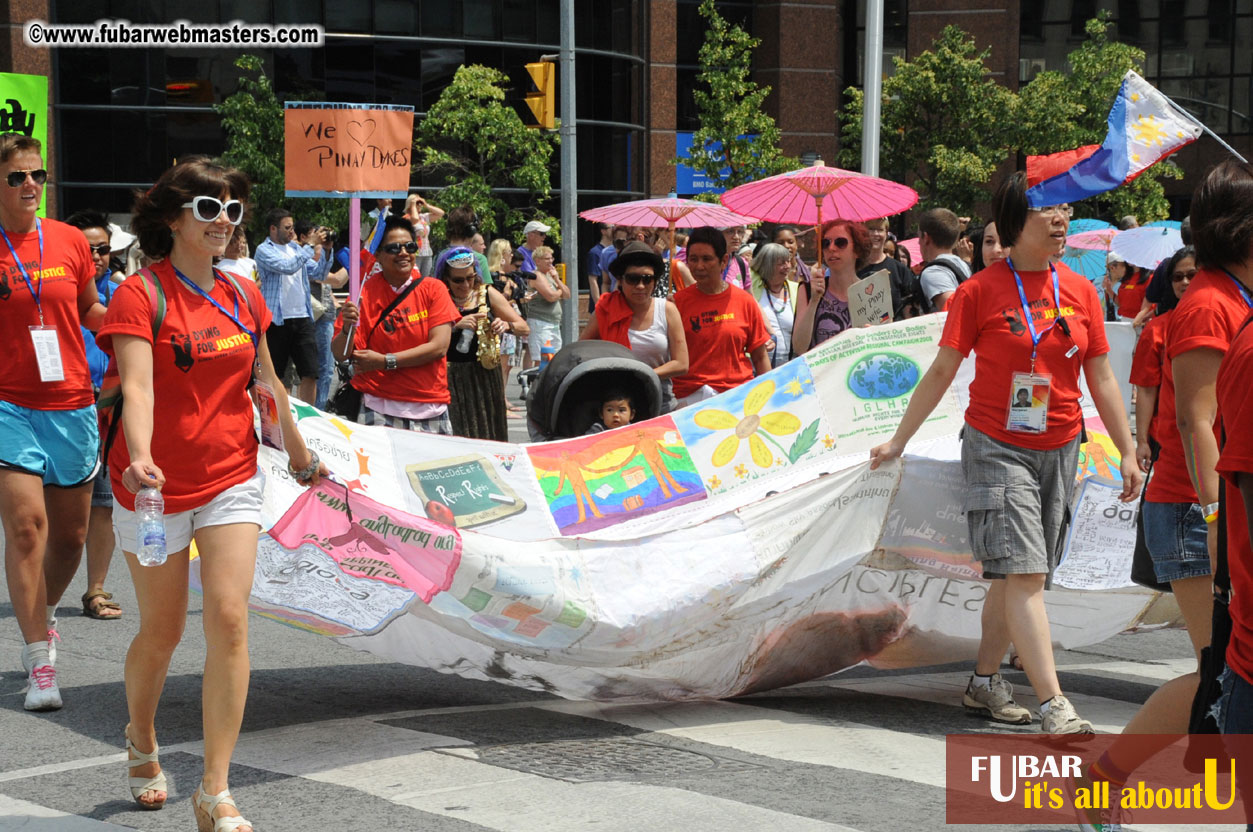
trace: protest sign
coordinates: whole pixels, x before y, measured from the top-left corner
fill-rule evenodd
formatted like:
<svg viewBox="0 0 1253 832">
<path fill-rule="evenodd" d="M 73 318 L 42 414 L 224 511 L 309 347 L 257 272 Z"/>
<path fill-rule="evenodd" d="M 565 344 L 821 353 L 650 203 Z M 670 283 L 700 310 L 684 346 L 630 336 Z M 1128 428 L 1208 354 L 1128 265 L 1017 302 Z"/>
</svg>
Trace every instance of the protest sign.
<svg viewBox="0 0 1253 832">
<path fill-rule="evenodd" d="M 888 323 L 892 322 L 892 304 L 890 276 L 887 270 L 878 270 L 849 288 L 848 299 L 851 327 L 858 327 Z"/>
<path fill-rule="evenodd" d="M 302 197 L 405 198 L 409 187 L 413 137 L 414 110 L 412 106 L 313 102 L 286 102 L 284 111 L 286 196 Z"/>
<path fill-rule="evenodd" d="M 0 133 L 17 133 L 37 139 L 43 148 L 43 160 L 47 165 L 49 152 L 47 131 L 48 125 L 48 79 L 44 76 L 0 72 Z M 41 217 L 45 216 L 46 188 L 37 214 Z"/>
</svg>

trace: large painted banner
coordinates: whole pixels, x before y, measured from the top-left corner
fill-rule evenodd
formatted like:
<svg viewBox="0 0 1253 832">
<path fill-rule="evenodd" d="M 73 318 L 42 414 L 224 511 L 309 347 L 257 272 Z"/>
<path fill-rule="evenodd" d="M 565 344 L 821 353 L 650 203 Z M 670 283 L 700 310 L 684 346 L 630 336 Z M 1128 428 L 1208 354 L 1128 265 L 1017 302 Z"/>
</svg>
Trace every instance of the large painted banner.
<svg viewBox="0 0 1253 832">
<path fill-rule="evenodd" d="M 337 477 L 307 492 L 288 479 L 285 456 L 263 448 L 269 533 L 262 537 L 253 591 L 254 610 L 389 659 L 579 698 L 637 700 L 725 697 L 812 679 L 864 662 L 887 668 L 972 659 L 978 641 L 980 612 L 987 587 L 971 557 L 964 518 L 958 435 L 970 366 L 921 429 L 905 460 L 871 473 L 866 463 L 869 448 L 891 435 L 936 349 L 943 318 L 933 317 L 849 332 L 735 390 L 675 413 L 601 434 L 541 444 L 513 445 L 358 426 L 294 402 L 300 428 Z M 1126 506 L 1108 514 L 1119 459 L 1094 416 L 1079 467 L 1078 510 L 1069 552 L 1047 599 L 1056 641 L 1065 648 L 1094 643 L 1128 628 L 1170 620 L 1157 595 L 1130 586 Z"/>
</svg>

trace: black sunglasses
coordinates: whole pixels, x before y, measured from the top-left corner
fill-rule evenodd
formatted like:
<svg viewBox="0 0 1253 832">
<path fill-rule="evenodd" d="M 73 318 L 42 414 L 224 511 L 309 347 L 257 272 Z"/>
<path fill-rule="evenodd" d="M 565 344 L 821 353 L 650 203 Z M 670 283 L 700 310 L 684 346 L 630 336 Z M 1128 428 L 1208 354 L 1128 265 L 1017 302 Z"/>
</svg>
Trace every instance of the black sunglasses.
<svg viewBox="0 0 1253 832">
<path fill-rule="evenodd" d="M 89 245 L 90 251 L 96 255 L 105 256 L 109 254 L 111 250 L 110 243 L 103 243 L 96 245 Z"/>
<path fill-rule="evenodd" d="M 623 276 L 622 282 L 628 285 L 637 286 L 642 286 L 654 282 L 657 277 L 653 274 L 628 274 Z"/>
<path fill-rule="evenodd" d="M 46 169 L 35 169 L 37 170 L 14 171 L 9 173 L 6 178 L 7 184 L 11 187 L 19 187 L 24 184 L 28 175 L 36 185 L 42 185 L 47 181 L 48 173 Z"/>
<path fill-rule="evenodd" d="M 461 285 L 471 282 L 474 278 L 473 276 L 459 277 L 455 277 L 450 275 L 447 279 L 449 283 Z"/>
<path fill-rule="evenodd" d="M 382 246 L 382 251 L 387 254 L 393 255 L 397 255 L 403 250 L 411 255 L 416 254 L 419 248 L 417 242 L 410 242 L 406 243 L 391 243 Z"/>
<path fill-rule="evenodd" d="M 824 249 L 834 246 L 836 249 L 843 250 L 849 245 L 850 241 L 847 237 L 837 237 L 833 238 L 823 238 L 823 245 Z"/>
</svg>

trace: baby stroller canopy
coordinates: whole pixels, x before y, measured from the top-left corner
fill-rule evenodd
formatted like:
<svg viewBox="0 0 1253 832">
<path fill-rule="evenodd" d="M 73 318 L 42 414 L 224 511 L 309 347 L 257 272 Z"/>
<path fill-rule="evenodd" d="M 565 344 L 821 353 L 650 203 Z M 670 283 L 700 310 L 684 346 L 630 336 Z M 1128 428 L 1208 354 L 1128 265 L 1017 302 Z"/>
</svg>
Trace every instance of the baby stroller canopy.
<svg viewBox="0 0 1253 832">
<path fill-rule="evenodd" d="M 637 358 L 625 347 L 614 342 L 591 340 L 570 343 L 555 354 L 546 368 L 529 388 L 527 398 L 528 428 L 532 441 L 545 441 L 583 435 L 599 417 L 602 395 L 613 388 L 631 395 L 635 410 L 635 421 L 643 421 L 661 415 L 661 382 L 652 368 Z"/>
</svg>

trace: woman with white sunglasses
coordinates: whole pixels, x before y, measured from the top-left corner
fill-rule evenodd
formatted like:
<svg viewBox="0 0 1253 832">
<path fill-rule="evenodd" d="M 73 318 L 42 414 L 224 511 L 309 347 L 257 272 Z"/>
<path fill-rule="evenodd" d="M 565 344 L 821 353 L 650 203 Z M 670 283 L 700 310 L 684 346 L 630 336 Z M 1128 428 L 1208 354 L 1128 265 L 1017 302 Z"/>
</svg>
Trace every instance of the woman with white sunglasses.
<svg viewBox="0 0 1253 832">
<path fill-rule="evenodd" d="M 132 227 L 146 256 L 162 259 L 150 269 L 130 277 L 117 289 L 100 332 L 99 344 L 114 356 L 123 398 L 112 419 L 120 421 L 107 456 L 115 496 L 114 527 L 135 585 L 141 627 L 126 656 L 125 676 L 129 723 L 126 730 L 131 797 L 144 809 L 162 809 L 169 791 L 157 757 L 155 718 L 169 663 L 184 630 L 188 599 L 189 546 L 195 540 L 200 558 L 206 657 L 203 680 L 204 770 L 192 802 L 201 832 L 252 832 L 252 826 L 240 816 L 227 788 L 228 767 L 240 729 L 249 680 L 248 601 L 255 564 L 264 479 L 257 466 L 258 447 L 250 390 L 262 400 L 262 434 L 279 434 L 290 457 L 289 472 L 300 484 L 313 485 L 328 471 L 305 444 L 291 416 L 285 389 L 276 377 L 264 335 L 271 318 L 256 284 L 212 268 L 243 216 L 250 185 L 244 173 L 195 156 L 166 171 L 148 192 L 137 196 Z M 135 495 L 143 487 L 159 488 L 164 498 L 167 560 L 156 566 L 140 565 Z M 277 424 L 269 423 L 266 412 L 277 412 Z"/>
</svg>

